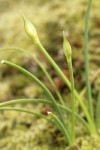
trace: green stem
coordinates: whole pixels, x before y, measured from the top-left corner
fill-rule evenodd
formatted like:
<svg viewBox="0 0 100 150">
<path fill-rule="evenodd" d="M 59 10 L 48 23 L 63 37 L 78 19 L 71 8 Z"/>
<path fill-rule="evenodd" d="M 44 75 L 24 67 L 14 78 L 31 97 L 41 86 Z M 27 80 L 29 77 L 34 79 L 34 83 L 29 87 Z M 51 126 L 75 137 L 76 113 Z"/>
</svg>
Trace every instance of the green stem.
<svg viewBox="0 0 100 150">
<path fill-rule="evenodd" d="M 49 74 L 40 62 L 39 62 L 35 57 L 36 61 L 43 71 L 47 77 L 54 89 L 62 105 L 65 106 L 64 100 L 63 99 L 60 93 L 56 87 L 56 86 L 53 81 L 50 75 Z"/>
<path fill-rule="evenodd" d="M 0 108 L 3 107 L 16 104 L 31 103 L 41 103 L 51 105 L 53 106 L 53 103 L 51 101 L 42 99 L 16 99 L 18 100 L 5 101 L 7 102 L 0 103 Z M 79 119 L 82 124 L 86 127 L 88 131 L 90 131 L 91 134 L 91 129 L 87 123 L 83 118 L 82 120 L 82 116 L 81 118 L 76 112 L 75 114 L 76 118 Z M 60 108 L 61 109 L 65 111 L 70 114 L 72 114 L 72 110 L 67 107 L 63 106 L 59 104 L 57 104 Z"/>
<path fill-rule="evenodd" d="M 59 75 L 68 87 L 70 90 L 71 88 L 71 86 L 69 81 L 66 77 L 61 70 L 54 61 L 49 55 L 43 47 L 42 45 L 38 47 L 42 48 L 41 49 L 41 50 L 47 58 L 50 58 L 48 59 L 49 61 L 58 73 Z M 95 134 L 95 128 L 93 123 L 87 110 L 84 104 L 79 95 L 76 91 L 75 89 L 75 95 L 77 99 L 79 102 L 79 103 L 83 110 L 89 123 L 91 127 L 91 132 L 92 130 L 91 134 L 92 133 L 94 132 Z M 18 50 L 24 52 L 25 52 L 24 50 L 20 48 L 20 49 L 15 47 L 13 48 L 9 48 L 9 50 L 14 50 L 12 49 Z M 3 51 L 4 50 L 8 50 L 8 48 L 6 48 L 2 50 Z M 28 53 L 28 52 L 25 53 L 29 54 Z M 31 54 L 30 56 L 32 56 Z M 1 52 L 1 49 L 0 51 Z"/>
<path fill-rule="evenodd" d="M 13 100 L 0 103 L 0 107 L 4 107 L 10 105 L 20 104 L 27 103 L 37 103 L 50 104 L 51 106 L 52 102 L 51 101 L 42 99 L 16 99 L 18 100 Z"/>
<path fill-rule="evenodd" d="M 24 27 L 27 34 L 31 39 L 38 47 L 40 50 L 46 57 L 51 64 L 55 69 L 59 75 L 63 80 L 69 88 L 70 89 L 71 89 L 71 85 L 70 83 L 64 74 L 54 61 L 46 51 L 42 45 L 38 37 L 37 32 L 34 26 L 35 25 L 32 25 L 30 21 L 22 14 L 24 21 Z M 77 92 L 75 90 L 75 95 L 79 102 L 82 108 L 89 123 L 91 128 L 93 129 L 93 132 L 91 133 L 96 133 L 96 132 L 93 120 L 91 119 L 90 115 L 87 110 L 85 106 Z"/>
<path fill-rule="evenodd" d="M 72 145 L 72 141 L 68 133 L 67 131 L 66 133 L 66 130 L 65 125 L 64 127 L 62 123 L 57 116 L 50 112 L 48 112 L 48 114 L 50 117 L 50 118 L 54 120 L 54 122 L 58 128 L 59 128 L 65 137 L 66 141 L 70 144 L 68 145 Z"/>
<path fill-rule="evenodd" d="M 22 73 L 26 76 L 28 77 L 37 83 L 45 92 L 49 97 L 51 101 L 52 99 L 53 105 L 61 120 L 64 126 L 66 126 L 63 118 L 62 115 L 60 108 L 57 106 L 55 99 L 53 96 L 44 84 L 40 81 L 32 74 L 23 68 L 9 61 L 4 60 L 3 59 L 1 63 L 5 64 L 16 69 Z M 66 129 L 67 131 L 67 128 Z"/>
<path fill-rule="evenodd" d="M 4 107 L 2 108 L 0 108 L 0 111 L 7 110 L 7 111 L 10 110 L 21 112 L 29 113 L 29 114 L 37 116 L 37 117 L 46 119 L 48 121 L 52 122 L 53 123 L 51 119 L 48 119 L 49 118 L 41 114 L 37 113 L 34 112 L 26 109 L 20 108 Z M 63 125 L 62 123 L 58 118 L 58 117 L 53 114 L 53 118 L 55 121 L 55 123 L 59 128 L 65 137 L 67 142 L 70 144 L 71 144 L 71 140 L 69 135 L 67 134 L 66 129 Z"/>
<path fill-rule="evenodd" d="M 37 116 L 37 117 L 46 119 L 46 120 L 51 122 L 50 118 L 49 120 L 48 117 L 45 116 L 39 113 L 37 113 L 27 109 L 19 108 L 6 107 L 2 107 L 1 109 L 0 107 L 0 111 L 6 110 L 10 110 L 22 112 L 29 113 L 29 114 Z"/>
<path fill-rule="evenodd" d="M 89 74 L 89 60 L 88 56 L 89 58 L 88 53 L 88 28 L 90 12 L 92 0 L 88 0 L 88 5 L 86 14 L 85 19 L 85 25 L 84 40 L 84 53 L 85 67 L 85 71 L 86 81 L 87 89 L 88 103 L 89 113 L 93 121 L 94 121 L 94 115 L 92 101 L 91 87 L 90 83 Z"/>
<path fill-rule="evenodd" d="M 8 47 L 10 48 L 6 48 L 0 49 L 0 52 L 8 51 L 12 51 L 10 50 L 15 51 L 15 50 L 21 52 L 22 52 L 28 55 L 34 59 L 35 61 L 40 67 L 46 76 L 53 87 L 60 101 L 63 106 L 65 105 L 64 100 L 57 88 L 54 83 L 50 75 L 47 71 L 43 66 L 39 60 L 30 52 L 26 51 L 28 50 L 25 51 L 24 49 L 17 47 Z"/>
<path fill-rule="evenodd" d="M 71 59 L 69 63 L 68 61 L 68 64 L 70 75 L 71 89 L 71 100 L 72 114 L 72 123 L 71 121 L 72 125 L 72 132 L 71 132 L 73 144 L 75 140 L 75 100 L 74 87 L 74 83 L 73 72 Z"/>
<path fill-rule="evenodd" d="M 71 91 L 71 85 L 69 81 L 61 70 L 58 66 L 50 56 L 44 48 L 40 42 L 37 44 L 37 45 L 41 51 L 45 56 L 54 68 L 57 72 L 60 77 L 61 77 L 64 82 L 68 87 Z M 96 129 L 95 128 L 94 123 L 91 119 L 90 115 L 87 110 L 82 100 L 79 95 L 76 91 L 75 89 L 75 96 L 77 100 L 78 100 L 80 105 L 82 108 L 89 123 L 92 130 L 91 134 L 94 133 L 95 134 L 96 133 Z"/>
</svg>

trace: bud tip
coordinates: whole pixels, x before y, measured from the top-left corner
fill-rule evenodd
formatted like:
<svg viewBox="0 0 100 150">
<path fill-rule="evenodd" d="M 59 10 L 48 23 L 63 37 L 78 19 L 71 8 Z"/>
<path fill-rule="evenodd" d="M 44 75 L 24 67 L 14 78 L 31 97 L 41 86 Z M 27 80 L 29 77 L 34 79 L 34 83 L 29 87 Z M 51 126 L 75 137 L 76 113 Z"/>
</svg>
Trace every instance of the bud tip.
<svg viewBox="0 0 100 150">
<path fill-rule="evenodd" d="M 1 63 L 3 64 L 5 61 L 6 60 L 2 60 Z"/>
<path fill-rule="evenodd" d="M 50 114 L 52 113 L 49 111 L 47 111 L 48 116 Z"/>
</svg>

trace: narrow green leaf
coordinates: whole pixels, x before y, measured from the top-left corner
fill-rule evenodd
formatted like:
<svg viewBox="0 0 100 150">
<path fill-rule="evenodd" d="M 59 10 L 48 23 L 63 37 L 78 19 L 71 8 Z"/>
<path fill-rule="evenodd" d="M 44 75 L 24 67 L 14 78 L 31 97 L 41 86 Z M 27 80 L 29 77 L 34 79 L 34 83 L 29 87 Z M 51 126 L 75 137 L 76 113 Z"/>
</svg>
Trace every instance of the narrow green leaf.
<svg viewBox="0 0 100 150">
<path fill-rule="evenodd" d="M 92 120 L 94 121 L 94 112 L 93 108 L 92 99 L 91 87 L 89 73 L 89 60 L 88 56 L 89 58 L 88 49 L 88 32 L 89 20 L 90 12 L 92 1 L 93 0 L 88 0 L 88 4 L 86 13 L 85 18 L 85 25 L 84 40 L 84 55 L 85 69 L 86 82 L 87 90 L 88 104 L 89 113 Z"/>
<path fill-rule="evenodd" d="M 61 70 L 51 57 L 47 52 L 43 46 L 40 41 L 39 42 L 35 42 L 35 43 L 38 47 L 40 50 L 45 56 L 54 68 L 57 72 L 58 74 L 62 79 L 68 87 L 70 89 L 71 89 L 71 85 L 69 81 Z M 83 110 L 90 125 L 93 131 L 92 134 L 94 132 L 95 134 L 95 127 L 93 121 L 92 121 L 88 112 L 82 100 L 81 99 L 80 95 L 78 94 L 76 90 L 75 89 L 75 94 L 76 98 L 79 102 L 79 103 Z M 34 39 L 30 36 L 29 36 L 32 40 L 34 43 Z"/>
<path fill-rule="evenodd" d="M 62 123 L 57 116 L 52 113 L 53 112 L 48 112 L 48 116 L 52 119 L 53 119 L 53 120 L 56 125 L 61 131 L 65 137 L 66 140 L 69 144 L 70 146 L 72 143 L 72 142 L 69 134 L 66 129 L 68 127 L 65 128 Z"/>
<path fill-rule="evenodd" d="M 33 115 L 37 116 L 37 117 L 46 119 L 48 121 L 52 122 L 49 118 L 39 113 L 31 111 L 31 110 L 21 108 L 17 108 L 7 107 L 2 107 L 1 109 L 0 107 L 0 111 L 7 110 L 7 111 L 10 110 L 16 111 L 23 112 Z"/>
<path fill-rule="evenodd" d="M 22 73 L 26 76 L 34 81 L 42 88 L 53 103 L 53 106 L 58 114 L 64 125 L 65 125 L 62 114 L 60 109 L 57 105 L 55 99 L 51 93 L 45 85 L 40 81 L 32 74 L 23 68 L 9 61 L 3 60 L 0 62 L 3 64 L 5 64 L 16 69 Z"/>
<path fill-rule="evenodd" d="M 16 99 L 18 100 L 13 100 L 0 103 L 0 108 L 3 107 L 16 104 L 31 103 L 40 103 L 47 104 L 53 106 L 53 103 L 51 101 L 43 99 Z M 89 126 L 87 122 L 83 119 L 81 119 L 83 118 L 76 113 L 75 114 L 76 118 L 79 119 L 80 122 L 86 127 L 88 131 L 91 131 Z M 72 110 L 69 108 L 64 106 L 57 103 L 58 107 L 60 107 L 61 110 L 65 111 L 70 114 L 72 113 Z"/>
<path fill-rule="evenodd" d="M 53 87 L 62 105 L 65 105 L 64 101 L 60 93 L 56 87 L 50 75 L 47 71 L 43 66 L 39 60 L 33 55 L 34 54 L 30 52 L 19 47 L 10 47 L 1 49 L 0 48 L 0 52 L 11 51 L 15 51 L 22 52 L 27 55 L 28 55 L 33 58 L 33 60 L 37 63 L 44 73 Z"/>
</svg>

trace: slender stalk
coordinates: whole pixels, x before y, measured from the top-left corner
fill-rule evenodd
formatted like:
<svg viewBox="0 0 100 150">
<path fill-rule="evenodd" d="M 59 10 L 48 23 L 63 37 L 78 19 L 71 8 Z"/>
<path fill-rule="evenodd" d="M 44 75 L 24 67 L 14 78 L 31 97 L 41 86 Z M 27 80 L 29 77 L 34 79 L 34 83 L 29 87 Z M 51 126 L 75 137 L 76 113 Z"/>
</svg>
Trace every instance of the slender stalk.
<svg viewBox="0 0 100 150">
<path fill-rule="evenodd" d="M 2 107 L 1 106 L 0 111 L 7 110 L 7 111 L 10 110 L 16 111 L 23 112 L 33 115 L 37 116 L 37 117 L 46 119 L 46 120 L 51 122 L 51 120 L 45 116 L 39 113 L 37 113 L 27 109 L 20 108 L 6 107 Z"/>
<path fill-rule="evenodd" d="M 31 103 L 41 103 L 51 105 L 53 106 L 53 103 L 51 101 L 43 99 L 16 99 L 18 100 L 13 100 L 0 103 L 0 108 L 3 107 L 16 104 Z M 85 126 L 90 133 L 91 133 L 91 129 L 86 121 L 76 113 L 75 114 L 76 118 Z M 69 108 L 64 106 L 57 103 L 58 107 L 60 107 L 60 109 L 63 109 L 61 110 L 68 112 L 66 113 L 72 114 L 72 110 Z"/>
<path fill-rule="evenodd" d="M 39 60 L 30 52 L 26 51 L 28 50 L 25 51 L 24 49 L 17 47 L 8 47 L 10 48 L 6 48 L 0 49 L 0 52 L 9 51 L 16 51 L 14 50 L 21 52 L 22 52 L 32 57 L 42 70 L 46 76 L 53 87 L 62 105 L 65 105 L 64 100 L 62 96 L 57 88 L 54 83 L 50 75 L 47 71 L 43 66 Z"/>
<path fill-rule="evenodd" d="M 15 64 L 9 61 L 3 60 L 0 62 L 3 64 L 5 64 L 13 68 L 14 68 L 25 75 L 26 76 L 34 81 L 44 90 L 46 94 L 50 99 L 54 101 L 54 100 L 53 96 L 43 83 L 40 81 L 31 73 L 18 65 Z"/>
<path fill-rule="evenodd" d="M 36 61 L 43 71 L 47 77 L 54 89 L 62 105 L 65 106 L 64 100 L 63 99 L 61 95 L 53 81 L 51 77 L 44 67 L 42 65 L 38 60 L 39 59 L 34 58 L 36 59 Z"/>
<path fill-rule="evenodd" d="M 75 99 L 74 84 L 73 72 L 72 65 L 72 52 L 71 47 L 65 36 L 64 31 L 63 33 L 63 50 L 66 57 L 66 58 L 68 65 L 70 76 L 71 90 L 71 108 L 72 112 L 71 117 L 71 130 L 72 128 L 71 133 L 72 142 L 74 145 L 75 139 Z"/>
<path fill-rule="evenodd" d="M 66 129 L 63 125 L 63 124 L 56 115 L 52 114 L 52 118 L 54 119 L 54 122 L 50 119 L 47 117 L 43 115 L 29 110 L 21 108 L 17 108 L 7 107 L 2 107 L 1 109 L 0 107 L 0 111 L 7 110 L 7 111 L 10 110 L 21 112 L 28 113 L 32 115 L 34 115 L 40 118 L 43 118 L 51 122 L 56 124 L 61 131 L 65 137 L 66 141 L 70 144 L 68 145 L 71 145 L 71 141 L 70 137 L 66 131 Z"/>
<path fill-rule="evenodd" d="M 76 113 L 75 112 L 75 116 L 83 125 L 84 126 L 86 127 L 87 131 L 89 131 L 90 135 L 92 132 L 92 128 L 90 128 L 90 126 L 81 116 Z M 63 106 L 59 104 L 58 105 L 59 107 L 67 112 L 67 113 L 72 114 L 72 110 L 67 107 Z"/>
<path fill-rule="evenodd" d="M 6 50 L 6 51 L 9 51 L 9 50 L 16 50 L 16 51 L 19 51 L 24 53 L 30 56 L 35 60 L 44 72 L 46 74 L 47 71 L 45 70 L 45 68 L 43 68 L 43 66 L 40 66 L 41 63 L 38 63 L 38 61 L 37 61 L 38 59 L 35 58 L 34 55 L 29 52 L 24 50 L 24 49 L 18 47 L 10 47 L 10 48 L 5 48 L 0 50 L 0 52 L 4 52 Z M 64 103 L 62 98 L 60 98 L 60 95 L 59 95 L 59 98 L 61 100 L 61 103 L 63 104 L 64 107 Z M 51 78 L 48 76 L 48 78 Z M 52 81 L 52 84 L 53 84 L 53 81 Z M 65 79 L 66 80 L 67 78 Z M 50 80 L 50 79 L 49 79 Z M 55 90 L 56 90 L 56 89 Z M 56 92 L 57 93 L 57 92 Z M 59 93 L 58 93 L 59 94 Z M 77 93 L 76 93 L 77 94 Z M 83 106 L 84 107 L 84 106 Z M 84 108 L 85 109 L 85 108 Z M 81 118 L 81 117 L 80 117 Z M 83 119 L 82 120 L 83 120 Z M 84 121 L 83 121 L 84 122 Z M 89 128 L 88 128 L 89 129 Z"/>
<path fill-rule="evenodd" d="M 64 82 L 68 87 L 71 91 L 71 85 L 69 81 L 61 70 L 58 66 L 50 56 L 44 48 L 41 43 L 38 43 L 37 45 L 41 51 L 45 56 L 54 68 L 57 72 L 60 77 L 61 77 Z M 92 130 L 91 134 L 94 133 L 95 134 L 96 133 L 96 129 L 95 128 L 94 123 L 91 118 L 90 115 L 87 110 L 81 98 L 75 89 L 75 96 L 83 110 L 88 121 Z"/>
<path fill-rule="evenodd" d="M 88 101 L 88 105 L 89 113 L 92 119 L 93 121 L 94 119 L 94 113 L 93 109 L 92 100 L 91 88 L 89 76 L 89 60 L 88 56 L 89 58 L 88 53 L 88 32 L 89 20 L 90 12 L 92 1 L 93 0 L 88 0 L 88 5 L 86 14 L 85 19 L 85 25 L 84 40 L 84 53 L 85 67 L 85 71 L 86 81 L 87 91 Z"/>
<path fill-rule="evenodd" d="M 60 109 L 57 105 L 54 97 L 53 96 L 44 84 L 40 81 L 32 74 L 23 68 L 9 61 L 4 60 L 3 59 L 1 63 L 5 64 L 16 69 L 22 73 L 29 78 L 36 82 L 45 92 L 53 103 L 53 105 L 55 109 L 59 116 L 59 117 L 61 120 L 64 126 L 66 126 L 65 122 L 63 118 L 62 113 Z M 67 128 L 66 129 L 66 133 L 67 131 L 69 135 L 69 132 Z"/>
<path fill-rule="evenodd" d="M 70 144 L 68 145 L 72 145 L 72 141 L 68 133 L 67 131 L 66 133 L 66 128 L 64 127 L 62 123 L 57 116 L 50 112 L 48 112 L 48 114 L 50 117 L 50 118 L 54 120 L 54 122 L 56 125 L 61 131 L 65 137 L 66 141 Z"/>
<path fill-rule="evenodd" d="M 93 133 L 93 130 L 95 134 L 95 129 L 94 126 L 92 124 L 89 114 L 88 114 L 86 109 L 83 103 L 78 94 L 77 94 L 77 92 L 75 92 L 76 96 L 79 101 L 80 105 L 81 105 L 85 113 L 88 121 L 89 121 L 90 127 L 88 129 L 91 129 L 89 130 L 90 131 L 90 133 Z M 61 73 L 61 77 L 64 79 L 65 82 L 67 78 L 65 77 L 65 75 L 62 73 L 62 71 L 60 70 L 60 68 L 58 68 L 60 71 Z M 9 50 L 12 50 L 15 49 L 15 50 L 18 50 L 19 49 L 19 51 L 21 51 L 24 52 L 24 50 L 20 48 L 20 49 L 15 47 L 14 48 L 9 48 Z M 66 112 L 69 112 L 70 114 L 71 110 L 69 108 L 61 106 L 62 108 L 66 110 Z M 79 117 L 81 122 L 83 122 L 83 124 L 85 124 L 83 119 L 81 119 L 81 117 Z M 8 48 L 5 48 L 6 49 L 0 50 L 0 53 L 1 51 L 8 50 Z M 58 66 L 57 66 L 58 67 Z M 64 78 L 63 78 L 64 77 Z M 67 111 L 68 110 L 68 111 Z M 69 111 L 70 110 L 70 111 Z M 82 120 L 82 121 L 81 120 Z M 86 126 L 87 126 L 87 125 Z"/>
<path fill-rule="evenodd" d="M 47 52 L 44 48 L 41 43 L 38 43 L 37 45 L 41 51 L 45 56 L 47 59 L 51 64 L 57 72 L 58 74 L 64 81 L 67 85 L 69 89 L 71 89 L 71 85 L 69 81 L 66 77 L 58 66 Z"/>
<path fill-rule="evenodd" d="M 72 62 L 71 61 L 69 62 L 68 63 L 70 75 L 71 89 L 71 100 L 72 114 L 72 133 L 71 131 L 72 135 L 71 133 L 72 136 L 72 140 L 74 144 L 75 138 L 75 100 L 74 87 L 74 80 L 73 75 Z"/>
<path fill-rule="evenodd" d="M 30 103 L 37 103 L 50 104 L 51 106 L 52 102 L 51 101 L 42 99 L 16 99 L 18 100 L 13 100 L 0 103 L 0 108 L 3 107 L 11 105 L 19 104 Z"/>
</svg>

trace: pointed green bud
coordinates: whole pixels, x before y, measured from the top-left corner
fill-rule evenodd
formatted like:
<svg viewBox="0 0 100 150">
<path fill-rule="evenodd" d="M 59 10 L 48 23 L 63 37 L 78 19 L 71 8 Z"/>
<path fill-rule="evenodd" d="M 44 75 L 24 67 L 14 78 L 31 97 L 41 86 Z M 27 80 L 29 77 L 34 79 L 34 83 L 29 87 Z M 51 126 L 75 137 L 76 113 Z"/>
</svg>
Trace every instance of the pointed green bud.
<svg viewBox="0 0 100 150">
<path fill-rule="evenodd" d="M 36 29 L 35 28 L 31 22 L 26 18 L 22 12 L 21 12 L 24 22 L 24 27 L 27 34 L 35 43 L 35 44 L 39 43 L 39 40 Z"/>
<path fill-rule="evenodd" d="M 71 58 L 72 52 L 71 47 L 65 36 L 64 30 L 63 32 L 63 47 L 64 53 L 66 57 L 68 62 L 72 61 L 71 60 Z"/>
</svg>

